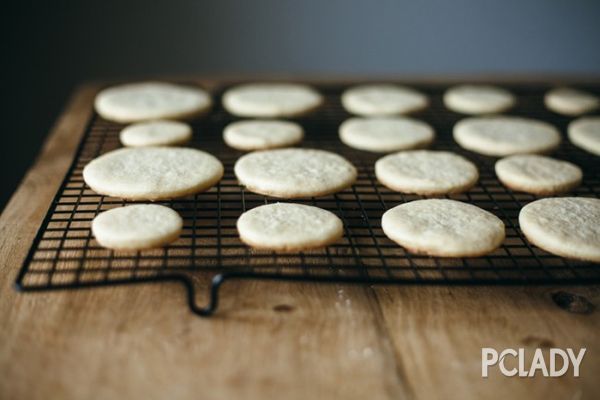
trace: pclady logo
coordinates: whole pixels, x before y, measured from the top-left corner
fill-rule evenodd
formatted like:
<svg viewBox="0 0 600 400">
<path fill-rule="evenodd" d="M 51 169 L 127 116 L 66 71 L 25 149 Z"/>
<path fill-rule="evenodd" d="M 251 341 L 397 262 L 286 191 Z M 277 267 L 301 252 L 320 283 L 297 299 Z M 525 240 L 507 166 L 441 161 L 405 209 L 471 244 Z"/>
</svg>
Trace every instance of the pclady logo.
<svg viewBox="0 0 600 400">
<path fill-rule="evenodd" d="M 495 349 L 486 347 L 482 349 L 481 355 L 482 377 L 487 378 L 491 368 L 497 367 L 504 376 L 513 377 L 518 375 L 520 377 L 533 377 L 539 373 L 545 377 L 559 377 L 565 375 L 571 369 L 574 377 L 579 377 L 581 364 L 586 352 L 587 348 L 581 348 L 577 352 L 571 348 L 562 349 L 558 348 L 550 348 L 545 351 L 539 348 L 535 349 L 532 357 L 522 348 L 514 349 L 510 347 L 499 352 Z M 508 360 L 512 368 L 506 366 Z"/>
</svg>

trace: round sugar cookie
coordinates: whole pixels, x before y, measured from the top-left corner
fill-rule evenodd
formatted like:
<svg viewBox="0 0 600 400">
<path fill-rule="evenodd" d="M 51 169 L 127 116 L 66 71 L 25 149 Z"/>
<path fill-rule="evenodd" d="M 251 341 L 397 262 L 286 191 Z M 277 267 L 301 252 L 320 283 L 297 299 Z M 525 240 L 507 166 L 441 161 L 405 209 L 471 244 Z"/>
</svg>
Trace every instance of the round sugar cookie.
<svg viewBox="0 0 600 400">
<path fill-rule="evenodd" d="M 304 133 L 303 128 L 294 122 L 275 120 L 247 120 L 234 122 L 225 127 L 223 137 L 226 144 L 233 148 L 244 151 L 260 150 L 292 146 L 298 143 L 303 139 Z"/>
<path fill-rule="evenodd" d="M 553 126 L 545 122 L 532 119 L 510 116 L 490 116 L 486 117 L 472 117 L 463 119 L 454 125 L 453 135 L 456 142 L 465 149 L 489 156 L 505 156 L 514 154 L 535 153 L 547 153 L 559 146 L 561 138 L 559 131 Z"/>
<path fill-rule="evenodd" d="M 447 199 L 428 199 L 414 201 L 397 206 L 385 212 L 382 218 L 382 229 L 389 238 L 411 252 L 441 257 L 476 257 L 490 253 L 500 246 L 505 237 L 505 230 L 504 223 L 496 216 L 474 205 Z"/>
<path fill-rule="evenodd" d="M 593 154 L 600 156 L 600 116 L 594 116 L 590 117 L 583 117 L 571 122 L 568 127 L 568 136 L 570 141 L 575 145 Z"/>
<path fill-rule="evenodd" d="M 313 149 L 278 149 L 253 152 L 240 157 L 234 167 L 234 171 L 240 183 L 253 192 L 265 195 L 282 198 L 290 198 L 322 196 L 334 193 L 344 189 L 353 184 L 357 176 L 357 172 L 354 166 L 344 158 L 334 153 Z"/>
<path fill-rule="evenodd" d="M 418 91 L 408 87 L 390 84 L 367 84 L 352 87 L 348 89 L 342 94 L 341 101 L 344 108 L 350 113 L 363 116 L 387 116 L 401 114 L 406 114 L 422 110 L 428 106 L 429 102 L 427 96 Z"/>
<path fill-rule="evenodd" d="M 449 109 L 453 111 L 465 114 L 486 114 L 501 113 L 513 107 L 516 101 L 515 97 L 509 91 L 495 86 L 487 85 L 460 85 L 451 88 L 446 91 L 443 97 L 444 104 Z"/>
<path fill-rule="evenodd" d="M 339 129 L 340 140 L 347 145 L 356 149 L 374 152 L 391 152 L 408 149 L 424 147 L 433 141 L 435 134 L 433 128 L 427 123 L 413 119 L 404 117 L 374 117 L 372 118 L 351 118 L 343 122 Z"/>
<path fill-rule="evenodd" d="M 129 123 L 155 119 L 188 119 L 206 112 L 212 105 L 211 97 L 206 91 L 197 87 L 184 86 L 160 82 L 141 82 L 110 87 L 99 92 L 95 99 L 95 110 L 105 119 L 122 123 Z"/>
<path fill-rule="evenodd" d="M 100 194 L 134 200 L 158 200 L 175 198 L 197 193 L 210 188 L 220 180 L 223 174 L 223 166 L 219 160 L 206 152 L 189 148 L 165 147 L 141 147 L 118 149 L 105 154 L 93 160 L 84 167 L 83 176 L 86 183 L 91 189 Z"/>
<path fill-rule="evenodd" d="M 506 186 L 511 189 L 539 195 L 551 195 L 566 192 L 578 186 L 582 179 L 582 172 L 580 168 L 572 163 L 538 155 L 514 155 L 502 159 L 496 162 L 495 167 L 495 171 L 500 181 Z"/>
<path fill-rule="evenodd" d="M 187 124 L 182 122 L 165 120 L 155 120 L 136 123 L 128 126 L 120 132 L 120 140 L 123 145 L 129 147 L 162 146 L 176 145 L 188 142 L 192 137 L 192 128 Z"/>
<path fill-rule="evenodd" d="M 546 251 L 560 256 L 596 262 L 600 262 L 600 199 L 579 197 L 564 197 L 562 198 L 548 198 L 535 201 L 528 204 L 521 209 L 519 216 L 520 227 L 528 240 L 532 243 Z"/>
<path fill-rule="evenodd" d="M 249 117 L 275 118 L 280 117 L 293 117 L 305 114 L 315 109 L 320 106 L 323 100 L 321 95 L 309 86 L 299 84 L 287 83 L 253 83 L 236 86 L 226 91 L 223 97 L 223 105 L 228 112 L 236 116 Z"/>
<path fill-rule="evenodd" d="M 565 87 L 552 89 L 545 94 L 544 101 L 547 108 L 557 113 L 569 116 L 577 116 L 597 109 L 600 105 L 600 98 L 590 93 L 581 90 Z"/>
<path fill-rule="evenodd" d="M 343 234 L 343 223 L 335 214 L 317 207 L 299 204 L 283 203 L 276 203 L 257 207 L 243 213 L 237 221 L 237 227 L 241 240 L 248 245 L 255 248 L 271 250 L 278 252 L 295 252 L 327 246 L 341 238 Z"/>
<path fill-rule="evenodd" d="M 107 248 L 121 250 L 139 250 L 158 247 L 165 245 L 176 240 L 182 231 L 183 221 L 177 212 L 165 206 L 150 204 L 140 204 L 121 207 L 102 212 L 93 219 L 91 228 L 93 234 L 100 245 Z"/>
<path fill-rule="evenodd" d="M 476 184 L 479 176 L 477 167 L 471 162 L 459 155 L 450 152 L 440 151 L 417 150 L 415 151 L 406 151 L 388 155 L 378 160 L 375 164 L 375 173 L 378 180 L 384 185 L 392 190 L 404 193 L 412 193 L 422 195 L 439 195 L 464 192 Z"/>
</svg>

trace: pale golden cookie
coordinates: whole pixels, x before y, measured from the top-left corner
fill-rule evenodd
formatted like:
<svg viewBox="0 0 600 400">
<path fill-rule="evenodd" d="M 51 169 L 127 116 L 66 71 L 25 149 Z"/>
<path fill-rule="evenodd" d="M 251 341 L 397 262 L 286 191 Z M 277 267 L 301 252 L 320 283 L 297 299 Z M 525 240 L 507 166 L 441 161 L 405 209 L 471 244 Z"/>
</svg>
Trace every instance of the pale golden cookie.
<svg viewBox="0 0 600 400">
<path fill-rule="evenodd" d="M 433 128 L 427 123 L 414 119 L 403 117 L 373 117 L 371 118 L 351 118 L 343 122 L 339 129 L 340 140 L 347 145 L 356 149 L 374 152 L 392 152 L 402 150 L 425 147 L 433 141 L 435 134 Z"/>
<path fill-rule="evenodd" d="M 245 117 L 271 118 L 286 117 L 293 117 L 302 115 L 314 110 L 322 103 L 323 99 L 321 95 L 312 88 L 306 85 L 291 83 L 253 83 L 236 86 L 226 91 L 223 97 L 223 105 L 227 111 L 234 115 Z"/>
<path fill-rule="evenodd" d="M 414 201 L 397 206 L 385 212 L 382 218 L 382 227 L 385 234 L 391 239 L 411 252 L 441 257 L 475 257 L 484 255 L 492 252 L 501 245 L 505 237 L 505 227 L 503 222 L 494 215 L 476 206 L 458 201 L 443 199 L 427 199 Z"/>
<path fill-rule="evenodd" d="M 120 132 L 120 140 L 123 145 L 129 147 L 164 146 L 183 144 L 189 141 L 192 137 L 192 130 L 191 126 L 183 122 L 164 120 L 155 120 L 136 123 L 128 126 Z"/>
<path fill-rule="evenodd" d="M 450 152 L 440 151 L 416 150 L 414 151 L 404 151 L 386 156 L 378 160 L 375 165 L 375 173 L 378 180 L 392 190 L 404 193 L 413 193 L 423 195 L 438 195 L 463 192 L 471 188 L 477 182 L 479 175 L 477 168 L 473 163 L 461 156 Z"/>
<path fill-rule="evenodd" d="M 570 141 L 575 145 L 593 154 L 600 156 L 600 116 L 593 116 L 589 117 L 583 117 L 571 122 L 568 127 L 568 136 Z"/>
<path fill-rule="evenodd" d="M 340 239 L 343 234 L 343 225 L 341 220 L 333 213 L 316 207 L 299 204 L 283 203 L 275 203 L 254 208 L 242 214 L 237 222 L 237 228 L 242 241 L 252 247 L 280 252 L 295 252 L 323 247 Z"/>
<path fill-rule="evenodd" d="M 560 256 L 596 262 L 600 262 L 600 199 L 579 197 L 565 197 L 563 198 L 549 198 L 538 200 L 528 204 L 520 211 L 519 220 L 520 227 L 528 240 L 537 246 L 549 252 Z"/>
<path fill-rule="evenodd" d="M 139 250 L 163 246 L 177 239 L 182 231 L 183 221 L 176 211 L 164 206 L 151 204 L 140 204 L 115 208 L 101 213 L 93 219 L 91 229 L 97 241 L 101 246 L 118 250 Z"/>
<path fill-rule="evenodd" d="M 551 89 L 545 96 L 544 100 L 547 108 L 557 113 L 570 116 L 577 116 L 597 109 L 600 105 L 600 98 L 590 93 L 584 91 L 566 87 Z"/>
<path fill-rule="evenodd" d="M 210 154 L 196 149 L 172 147 L 140 147 L 118 149 L 105 154 L 93 160 L 84 167 L 83 174 L 84 180 L 94 191 L 101 194 L 135 200 L 158 200 L 175 198 L 197 193 L 208 189 L 217 183 L 223 175 L 223 166 L 220 161 Z"/>
<path fill-rule="evenodd" d="M 582 173 L 581 169 L 572 163 L 538 155 L 514 155 L 502 159 L 496 162 L 495 169 L 497 175 L 499 179 L 503 184 L 511 189 L 539 195 L 551 195 L 566 192 L 578 186 L 582 179 Z"/>
<path fill-rule="evenodd" d="M 404 86 L 389 84 L 366 84 L 352 87 L 348 89 L 342 94 L 341 101 L 344 108 L 350 113 L 363 116 L 388 116 L 402 114 L 407 114 L 422 110 L 428 106 L 429 101 L 426 95 L 414 89 Z"/>
<path fill-rule="evenodd" d="M 322 196 L 338 192 L 352 185 L 356 179 L 357 172 L 354 166 L 344 158 L 334 153 L 321 150 L 309 149 L 278 149 L 253 152 L 243 156 L 235 164 L 234 171 L 241 185 L 246 186 L 248 190 L 257 193 L 280 198 L 292 198 Z"/>
<path fill-rule="evenodd" d="M 489 116 L 487 117 L 472 117 L 461 120 L 454 126 L 453 135 L 456 142 L 465 149 L 489 156 L 505 156 L 515 154 L 540 153 L 547 153 L 559 146 L 561 138 L 559 131 L 553 126 L 543 121 L 526 118 L 510 116 Z"/>
<path fill-rule="evenodd" d="M 261 150 L 292 146 L 298 143 L 303 139 L 304 133 L 303 128 L 299 125 L 290 121 L 270 120 L 245 120 L 231 123 L 224 130 L 223 136 L 224 140 L 230 147 L 244 151 Z"/>
<path fill-rule="evenodd" d="M 99 92 L 95 100 L 95 109 L 103 118 L 122 123 L 128 123 L 156 119 L 188 119 L 208 111 L 212 104 L 211 96 L 205 91 L 197 87 L 186 86 L 160 82 L 141 82 L 110 87 Z"/>
<path fill-rule="evenodd" d="M 443 98 L 444 103 L 447 108 L 453 111 L 461 113 L 474 115 L 500 113 L 505 111 L 513 107 L 516 101 L 515 97 L 509 91 L 495 86 L 487 85 L 461 85 L 450 88 L 446 91 Z"/>
</svg>

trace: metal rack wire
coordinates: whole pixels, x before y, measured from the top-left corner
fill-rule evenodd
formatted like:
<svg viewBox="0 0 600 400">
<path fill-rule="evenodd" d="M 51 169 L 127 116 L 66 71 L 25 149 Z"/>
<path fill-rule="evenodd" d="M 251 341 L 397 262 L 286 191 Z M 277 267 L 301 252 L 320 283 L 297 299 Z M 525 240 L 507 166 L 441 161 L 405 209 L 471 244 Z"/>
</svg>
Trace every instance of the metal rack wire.
<svg viewBox="0 0 600 400">
<path fill-rule="evenodd" d="M 113 251 L 101 248 L 91 235 L 90 226 L 92 220 L 99 212 L 126 204 L 123 200 L 96 194 L 84 185 L 81 169 L 92 159 L 119 146 L 118 135 L 123 126 L 106 121 L 95 115 L 90 120 L 74 160 L 44 219 L 16 281 L 17 288 L 24 291 L 35 291 L 176 280 L 187 286 L 190 309 L 201 315 L 211 315 L 217 308 L 219 287 L 227 279 L 263 279 L 396 284 L 580 284 L 600 282 L 600 267 L 596 265 L 554 256 L 531 245 L 525 240 L 518 226 L 518 214 L 521 207 L 537 197 L 508 190 L 499 183 L 493 171 L 495 159 L 462 150 L 451 139 L 452 126 L 463 116 L 444 109 L 441 99 L 445 85 L 412 85 L 430 96 L 431 106 L 416 117 L 431 123 L 438 133 L 434 148 L 455 151 L 474 161 L 479 166 L 481 176 L 478 185 L 468 192 L 450 198 L 469 202 L 494 213 L 505 222 L 507 237 L 502 247 L 485 257 L 457 259 L 446 259 L 410 254 L 384 236 L 380 226 L 380 218 L 384 211 L 395 205 L 421 197 L 395 193 L 378 184 L 374 176 L 373 165 L 378 155 L 351 149 L 340 142 L 337 135 L 338 125 L 349 116 L 341 107 L 339 100 L 344 85 L 318 85 L 326 99 L 324 107 L 309 116 L 296 120 L 305 128 L 306 136 L 302 146 L 332 150 L 350 159 L 357 167 L 360 176 L 354 186 L 335 195 L 299 200 L 335 212 L 345 223 L 345 234 L 341 242 L 324 249 L 285 255 L 249 249 L 239 240 L 235 226 L 236 220 L 245 210 L 277 200 L 246 191 L 238 185 L 233 172 L 233 164 L 242 153 L 228 148 L 222 141 L 222 128 L 235 119 L 218 106 L 207 116 L 193 123 L 194 140 L 191 146 L 207 150 L 221 159 L 225 166 L 225 175 L 219 185 L 204 193 L 163 203 L 177 210 L 184 219 L 184 231 L 180 239 L 165 248 L 145 251 Z M 543 95 L 550 85 L 503 85 L 518 95 L 518 105 L 510 114 L 538 118 L 552 123 L 564 132 L 569 119 L 549 112 L 543 106 Z M 600 163 L 594 156 L 574 147 L 566 139 L 554 156 L 577 163 L 584 171 L 584 182 L 570 195 L 600 197 Z M 212 276 L 208 304 L 200 307 L 196 302 L 193 278 L 199 274 Z M 587 87 L 597 93 L 600 87 Z"/>
</svg>

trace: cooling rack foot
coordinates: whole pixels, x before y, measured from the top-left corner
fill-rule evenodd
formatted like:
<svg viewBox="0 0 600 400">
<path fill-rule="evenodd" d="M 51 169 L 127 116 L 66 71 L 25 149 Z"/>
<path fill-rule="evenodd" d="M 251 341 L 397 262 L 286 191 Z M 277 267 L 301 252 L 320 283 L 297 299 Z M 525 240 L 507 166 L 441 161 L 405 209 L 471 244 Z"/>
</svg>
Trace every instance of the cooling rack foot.
<svg viewBox="0 0 600 400">
<path fill-rule="evenodd" d="M 225 279 L 225 274 L 217 274 L 212 278 L 209 289 L 209 298 L 206 306 L 199 306 L 196 302 L 195 287 L 191 280 L 185 278 L 183 281 L 187 289 L 188 303 L 191 311 L 200 316 L 205 317 L 212 316 L 217 309 L 219 302 L 219 290 Z"/>
</svg>

